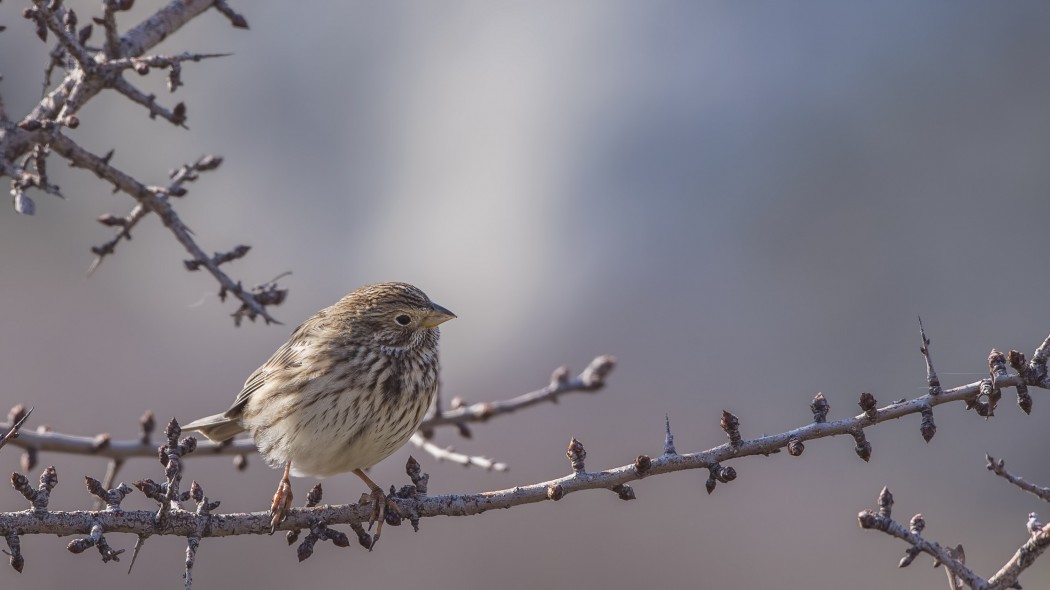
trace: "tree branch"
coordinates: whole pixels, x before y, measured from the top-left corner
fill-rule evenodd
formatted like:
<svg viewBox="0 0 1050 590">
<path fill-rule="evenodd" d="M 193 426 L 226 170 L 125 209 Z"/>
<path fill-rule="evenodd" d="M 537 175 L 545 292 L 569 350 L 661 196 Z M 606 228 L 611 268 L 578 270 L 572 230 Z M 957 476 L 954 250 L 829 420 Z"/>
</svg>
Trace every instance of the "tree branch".
<svg viewBox="0 0 1050 590">
<path fill-rule="evenodd" d="M 89 436 L 72 435 L 48 431 L 25 432 L 11 443 L 26 450 L 97 456 L 121 462 L 134 457 L 156 457 L 157 449 L 148 436 L 153 430 L 153 417 L 150 411 L 140 419 L 141 436 L 137 439 L 112 440 L 109 434 Z M 555 401 L 558 397 L 576 391 L 595 392 L 604 387 L 606 378 L 616 363 L 611 356 L 598 356 L 575 378 L 561 380 L 560 385 L 553 385 L 506 400 L 487 403 L 501 410 L 488 415 L 472 411 L 450 411 L 425 418 L 418 431 L 432 434 L 434 429 L 469 422 L 486 420 L 492 416 L 506 414 L 542 401 Z M 453 453 L 426 441 L 423 435 L 415 435 L 423 442 L 414 444 L 439 459 L 501 471 L 501 463 L 493 463 L 486 459 Z M 196 455 L 233 455 L 256 454 L 256 447 L 250 439 L 244 438 L 221 444 L 203 441 L 198 444 Z M 562 367 L 554 371 L 554 375 L 568 374 L 568 368 Z M 0 429 L 10 428 L 10 421 L 0 424 Z M 107 441 L 104 445 L 98 443 L 103 438 Z M 475 404 L 472 408 L 487 404 Z"/>
<path fill-rule="evenodd" d="M 596 392 L 604 386 L 606 377 L 616 365 L 616 359 L 611 356 L 599 356 L 594 359 L 582 373 L 574 378 L 569 379 L 569 369 L 561 366 L 553 372 L 550 383 L 543 388 L 503 401 L 477 403 L 438 413 L 424 421 L 420 428 L 425 432 L 429 429 L 450 424 L 463 424 L 473 422 L 483 422 L 495 416 L 511 413 L 540 403 L 551 402 L 557 403 L 559 397 L 571 392 Z"/>
<path fill-rule="evenodd" d="M 727 483 L 736 477 L 733 468 L 721 466 L 722 462 L 747 456 L 775 454 L 793 440 L 798 442 L 841 435 L 851 435 L 869 426 L 919 413 L 929 407 L 952 402 L 971 402 L 981 395 L 982 381 L 947 390 L 936 396 L 929 394 L 907 401 L 901 401 L 849 418 L 827 422 L 816 422 L 778 434 L 751 439 L 740 438 L 740 420 L 725 411 L 722 423 L 731 441 L 704 451 L 684 454 L 668 453 L 654 459 L 641 454 L 633 463 L 598 472 L 586 472 L 578 451 L 573 473 L 563 477 L 507 490 L 431 498 L 405 506 L 423 517 L 442 515 L 451 516 L 476 514 L 495 508 L 503 508 L 563 497 L 567 494 L 588 489 L 612 489 L 644 477 L 691 469 L 709 469 L 714 481 Z M 92 449 L 89 445 L 90 438 L 47 433 L 27 435 L 15 444 L 47 450 L 101 455 L 113 458 L 144 456 L 148 447 L 140 441 L 110 441 L 104 448 Z M 220 536 L 268 531 L 269 516 L 261 512 L 235 515 L 215 515 L 203 536 Z M 305 528 L 309 516 L 322 518 L 330 524 L 363 522 L 369 515 L 367 507 L 336 506 L 322 509 L 295 510 L 283 528 Z M 27 520 L 0 521 L 3 528 L 28 526 L 26 533 L 52 533 L 62 530 L 66 534 L 90 532 L 85 513 L 61 513 L 32 525 Z M 106 531 L 157 534 L 140 514 L 124 513 L 104 516 L 103 527 Z M 254 449 L 249 441 L 239 441 L 231 445 L 200 445 L 197 452 L 240 453 Z M 198 523 L 187 515 L 180 515 L 168 534 L 186 534 Z M 1019 375 L 1011 375 L 998 381 L 1000 387 L 1012 386 L 1022 381 Z M 446 425 L 451 422 L 434 420 L 430 426 Z M 471 413 L 462 413 L 458 416 L 475 416 Z"/>
<path fill-rule="evenodd" d="M 69 160 L 72 166 L 88 169 L 138 201 L 136 207 L 125 217 L 103 216 L 100 220 L 103 224 L 121 226 L 114 238 L 93 250 L 96 255 L 91 271 L 123 240 L 130 239 L 130 229 L 149 212 L 157 213 L 165 226 L 191 255 L 191 262 L 208 270 L 220 285 L 220 299 L 231 293 L 242 305 L 232 314 L 237 325 L 245 317 L 252 320 L 260 317 L 268 323 L 278 323 L 265 308 L 283 302 L 286 291 L 267 284 L 247 290 L 219 269 L 218 255 L 214 258 L 205 255 L 171 205 L 168 197 L 185 195 L 184 181 L 196 179 L 195 172 L 205 170 L 202 158 L 190 174 L 174 178 L 167 188 L 149 187 L 109 164 L 112 151 L 104 157 L 93 154 L 62 133 L 63 128 L 73 129 L 79 126 L 78 111 L 102 90 L 110 88 L 132 101 L 147 108 L 151 118 L 159 116 L 178 126 L 185 127 L 186 107 L 180 102 L 171 111 L 157 105 L 153 96 L 141 92 L 122 76 L 129 69 L 145 76 L 153 68 L 169 69 L 169 90 L 173 91 L 182 84 L 180 76 L 182 64 L 222 55 L 185 52 L 168 56 L 143 54 L 213 5 L 237 27 L 247 29 L 247 22 L 224 3 L 213 0 L 175 0 L 121 36 L 117 34 L 116 13 L 131 8 L 131 1 L 107 0 L 103 3 L 103 18 L 96 20 L 104 28 L 105 42 L 103 49 L 89 48 L 87 42 L 93 30 L 90 25 L 77 32 L 77 17 L 74 11 L 49 0 L 34 0 L 24 15 L 36 23 L 38 36 L 44 41 L 52 33 L 59 43 L 52 53 L 52 66 L 66 67 L 67 75 L 17 124 L 0 125 L 0 174 L 10 176 L 16 211 L 32 215 L 37 208 L 25 189 L 35 187 L 57 195 L 58 188 L 48 182 L 45 167 L 46 156 L 52 152 Z M 25 163 L 17 163 L 25 155 Z M 221 159 L 210 157 L 217 164 Z"/>
<path fill-rule="evenodd" d="M 991 378 L 955 388 L 893 402 L 880 409 L 869 391 L 860 395 L 861 415 L 829 422 L 830 403 L 824 394 L 817 394 L 810 405 L 814 422 L 779 434 L 744 439 L 741 419 L 723 410 L 721 424 L 729 441 L 704 451 L 680 454 L 675 450 L 668 420 L 663 438 L 665 453 L 657 458 L 641 455 L 626 465 L 595 472 L 587 471 L 585 445 L 573 437 L 566 453 L 573 471 L 563 477 L 503 490 L 432 497 L 425 495 L 429 476 L 421 473 L 417 461 L 410 459 L 405 469 L 412 481 L 390 496 L 398 511 L 387 511 L 392 525 L 407 517 L 415 528 L 423 517 L 479 515 L 485 511 L 565 498 L 566 494 L 595 489 L 610 490 L 623 500 L 636 499 L 630 483 L 646 477 L 693 469 L 708 469 L 707 493 L 736 479 L 737 469 L 722 463 L 746 456 L 775 454 L 786 447 L 792 457 L 804 452 L 804 441 L 847 434 L 856 441 L 855 453 L 866 461 L 873 452 L 863 433 L 864 428 L 912 414 L 921 413 L 920 430 L 925 438 L 933 437 L 932 407 L 942 404 L 961 401 L 981 416 L 992 417 L 1002 387 L 1046 386 L 1046 340 L 1029 363 L 1017 350 L 1010 353 L 1011 364 L 1019 374 L 1008 375 L 1003 354 L 993 350 L 987 359 Z M 112 490 L 89 477 L 88 490 L 97 498 L 105 498 L 106 510 L 61 512 L 47 509 L 49 494 L 58 481 L 54 468 L 45 469 L 39 489 L 32 490 L 26 477 L 14 473 L 12 482 L 33 506 L 32 511 L 0 513 L 0 530 L 13 548 L 22 534 L 89 535 L 69 543 L 70 550 L 98 546 L 104 561 L 117 559 L 119 553 L 106 546 L 103 533 L 132 533 L 140 540 L 151 535 L 187 536 L 186 581 L 188 587 L 199 539 L 206 537 L 269 533 L 273 529 L 269 512 L 214 514 L 218 502 L 208 502 L 198 482 L 192 482 L 190 492 L 179 492 L 183 458 L 199 449 L 193 437 L 177 440 L 181 430 L 173 419 L 165 431 L 167 442 L 159 453 L 167 481 L 159 483 L 148 480 L 134 482 L 137 488 L 160 505 L 159 511 L 124 511 L 119 504 L 126 492 L 124 484 Z M 890 518 L 892 499 L 887 490 L 880 498 L 880 512 L 864 511 L 859 516 L 862 527 L 880 529 L 913 545 L 901 565 L 908 565 L 921 551 L 931 554 L 946 567 L 953 585 L 957 578 L 974 588 L 1006 588 L 1050 543 L 1050 533 L 1040 529 L 991 582 L 986 582 L 962 564 L 962 549 L 945 549 L 920 537 L 924 522 L 918 515 L 907 530 Z M 360 543 L 371 548 L 372 541 L 361 526 L 373 513 L 369 503 L 317 507 L 315 502 L 303 508 L 294 508 L 279 528 L 290 531 L 310 530 L 297 552 L 301 560 L 310 556 L 317 541 L 327 539 L 340 547 L 348 543 L 346 535 L 328 527 L 346 523 L 356 532 Z M 511 412 L 571 391 L 588 391 L 601 387 L 613 363 L 610 357 L 598 357 L 578 378 L 569 380 L 567 371 L 559 368 L 548 387 L 501 403 L 487 404 L 500 410 L 492 412 L 478 411 L 478 404 L 431 417 L 427 428 L 487 419 L 493 415 Z M 90 439 L 44 434 L 16 443 L 46 450 L 63 449 L 86 453 L 85 440 L 93 440 L 92 453 L 117 458 L 135 456 L 149 445 L 152 415 L 142 419 L 143 436 L 138 441 L 113 441 L 106 435 Z M 239 444 L 238 453 L 252 449 L 248 441 L 211 447 L 216 453 Z M 198 503 L 195 511 L 184 510 L 180 504 L 192 500 Z M 928 341 L 923 333 L 923 354 L 928 358 Z"/>
</svg>

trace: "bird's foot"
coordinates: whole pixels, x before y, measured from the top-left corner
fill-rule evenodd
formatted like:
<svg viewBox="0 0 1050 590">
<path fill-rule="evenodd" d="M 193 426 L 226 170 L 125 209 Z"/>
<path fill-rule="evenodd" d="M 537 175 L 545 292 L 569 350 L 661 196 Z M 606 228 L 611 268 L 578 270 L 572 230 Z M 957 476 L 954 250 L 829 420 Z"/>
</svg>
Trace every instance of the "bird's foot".
<svg viewBox="0 0 1050 590">
<path fill-rule="evenodd" d="M 371 495 L 372 510 L 369 521 L 369 530 L 378 522 L 375 535 L 373 537 L 369 548 L 370 552 L 380 538 L 383 526 L 387 516 L 387 511 L 391 511 L 400 518 L 401 514 L 397 504 L 390 498 L 388 498 L 381 488 L 376 487 L 371 490 L 370 497 Z"/>
<path fill-rule="evenodd" d="M 293 496 L 287 469 L 273 497 L 269 514 L 271 517 L 271 535 L 275 531 L 277 526 L 287 518 L 289 510 L 292 504 Z"/>
</svg>

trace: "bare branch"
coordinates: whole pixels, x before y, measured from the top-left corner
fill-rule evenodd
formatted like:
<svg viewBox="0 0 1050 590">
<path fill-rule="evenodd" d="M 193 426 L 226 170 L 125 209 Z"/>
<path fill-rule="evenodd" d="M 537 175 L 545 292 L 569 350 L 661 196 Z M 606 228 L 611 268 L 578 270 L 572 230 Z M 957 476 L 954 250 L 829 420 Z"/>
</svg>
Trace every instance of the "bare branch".
<svg viewBox="0 0 1050 590">
<path fill-rule="evenodd" d="M 508 469 L 506 463 L 494 461 L 485 457 L 464 454 L 456 452 L 450 447 L 441 447 L 428 440 L 421 433 L 417 432 L 411 437 L 410 442 L 439 461 L 447 461 L 467 466 L 473 466 L 488 470 L 499 471 L 504 471 Z"/>
<path fill-rule="evenodd" d="M 612 489 L 643 477 L 691 469 L 709 469 L 712 480 L 725 483 L 736 477 L 735 469 L 720 465 L 726 461 L 752 455 L 767 455 L 778 452 L 790 443 L 841 435 L 854 436 L 865 427 L 919 413 L 926 408 L 946 403 L 971 401 L 979 395 L 982 381 L 943 391 L 937 395 L 927 394 L 911 400 L 898 402 L 854 417 L 811 424 L 778 434 L 745 440 L 740 434 L 740 419 L 727 413 L 722 417 L 731 441 L 701 452 L 682 454 L 667 453 L 657 458 L 640 457 L 630 464 L 598 472 L 584 470 L 582 445 L 573 447 L 580 468 L 561 478 L 506 490 L 426 499 L 406 507 L 423 516 L 476 514 L 487 510 L 543 501 L 578 491 L 592 489 Z M 156 452 L 141 440 L 111 441 L 103 449 L 92 445 L 92 438 L 52 434 L 27 434 L 15 444 L 39 448 L 123 458 Z M 369 506 L 338 506 L 328 508 L 294 509 L 282 529 L 309 528 L 310 517 L 323 519 L 328 524 L 361 523 L 371 515 Z M 85 533 L 90 531 L 89 522 L 74 518 L 80 513 L 64 513 L 61 518 L 50 515 L 34 524 L 20 519 L 18 513 L 5 516 L 4 527 L 24 528 L 27 533 Z M 237 515 L 212 515 L 213 520 L 204 537 L 269 531 L 269 514 L 260 512 Z M 105 531 L 156 534 L 151 519 L 121 515 L 105 515 L 106 521 L 100 521 Z M 504 409 L 494 415 L 529 405 L 552 395 L 551 391 L 568 392 L 569 386 L 552 383 L 548 388 L 490 406 Z M 199 523 L 173 505 L 170 511 L 171 534 L 188 536 Z M 222 446 L 201 444 L 199 452 L 244 453 L 254 448 L 248 440 Z M 424 426 L 432 427 L 457 423 L 456 420 L 478 420 L 477 413 L 460 410 L 453 419 L 443 416 Z M 1015 386 L 1021 378 L 1016 374 L 998 380 L 999 387 Z M 604 381 L 582 379 L 579 387 L 596 386 Z"/>
<path fill-rule="evenodd" d="M 991 380 L 983 380 L 933 394 L 928 394 L 909 400 L 904 398 L 881 408 L 874 408 L 874 397 L 867 393 L 861 395 L 863 413 L 850 418 L 811 424 L 781 433 L 733 443 L 733 430 L 739 438 L 739 419 L 730 414 L 726 421 L 731 442 L 705 452 L 714 453 L 712 461 L 681 468 L 705 468 L 716 462 L 731 458 L 753 455 L 769 455 L 787 447 L 800 455 L 804 441 L 833 436 L 849 435 L 857 440 L 857 453 L 863 458 L 870 457 L 870 443 L 863 439 L 863 429 L 879 423 L 899 419 L 911 414 L 921 414 L 925 425 L 927 415 L 932 416 L 932 407 L 946 403 L 961 402 L 972 404 L 981 393 L 982 385 Z M 554 379 L 547 387 L 507 400 L 474 404 L 432 416 L 424 420 L 419 429 L 424 434 L 438 427 L 486 420 L 494 416 L 507 414 L 574 391 L 594 391 L 604 386 L 606 376 L 614 365 L 613 357 L 599 356 L 576 379 Z M 78 454 L 90 454 L 114 459 L 153 456 L 156 448 L 140 440 L 113 440 L 104 448 L 95 447 L 95 438 L 47 432 L 43 433 L 26 433 L 12 443 L 23 448 Z M 239 440 L 226 444 L 201 443 L 198 454 L 251 454 L 255 452 L 255 445 L 249 440 Z M 1027 375 L 1009 375 L 998 380 L 998 388 L 1014 387 L 1028 378 L 1031 386 L 1042 387 L 1042 379 L 1033 372 Z M 665 456 L 673 456 L 673 444 L 669 427 L 665 436 Z M 675 455 L 687 463 L 685 455 Z M 921 429 L 925 438 L 929 429 Z"/>
<path fill-rule="evenodd" d="M 988 583 L 963 564 L 961 560 L 957 559 L 945 548 L 934 542 L 930 542 L 919 536 L 926 524 L 921 515 L 916 515 L 912 520 L 908 529 L 890 517 L 888 508 L 876 512 L 867 509 L 858 514 L 858 521 L 861 528 L 879 530 L 909 543 L 912 547 L 905 558 L 901 560 L 900 567 L 905 567 L 911 564 L 918 552 L 924 552 L 932 556 L 955 576 L 961 579 L 974 590 L 989 588 Z M 884 489 L 882 497 L 888 492 Z"/>
<path fill-rule="evenodd" d="M 144 76 L 153 68 L 169 69 L 169 88 L 174 91 L 181 83 L 181 64 L 226 55 L 186 52 L 175 55 L 143 55 L 212 5 L 237 27 L 246 28 L 247 22 L 223 2 L 212 0 L 189 0 L 172 2 L 122 36 L 117 33 L 116 13 L 131 8 L 130 0 L 104 0 L 102 18 L 94 21 L 103 27 L 106 39 L 102 50 L 86 46 L 92 31 L 90 25 L 78 31 L 76 13 L 56 1 L 34 0 L 24 15 L 36 23 L 38 36 L 45 41 L 50 33 L 58 40 L 49 69 L 59 66 L 68 70 L 65 78 L 47 93 L 31 112 L 15 125 L 0 126 L 0 173 L 12 179 L 11 191 L 16 211 L 29 216 L 35 212 L 35 202 L 25 189 L 35 187 L 60 196 L 57 188 L 46 181 L 45 158 L 51 152 L 70 160 L 72 165 L 90 169 L 139 201 L 126 217 L 105 216 L 102 221 L 120 225 L 120 231 L 109 241 L 93 250 L 96 256 L 92 269 L 123 240 L 130 239 L 130 229 L 149 212 L 157 212 L 164 224 L 191 255 L 192 260 L 198 261 L 219 281 L 221 298 L 231 293 L 242 303 L 233 316 L 237 324 L 244 316 L 253 320 L 261 316 L 267 323 L 278 323 L 265 308 L 283 301 L 285 291 L 271 284 L 247 290 L 223 273 L 216 273 L 219 263 L 205 256 L 167 201 L 167 197 L 180 195 L 182 181 L 195 179 L 194 173 L 183 179 L 175 178 L 167 190 L 149 187 L 109 165 L 109 156 L 98 157 L 77 145 L 61 133 L 63 128 L 74 128 L 79 125 L 78 110 L 105 88 L 112 88 L 130 100 L 147 108 L 151 118 L 159 116 L 175 125 L 185 127 L 186 105 L 180 102 L 170 110 L 157 105 L 154 96 L 143 93 L 121 76 L 129 68 Z M 32 152 L 36 173 L 31 172 L 26 162 L 18 164 L 19 159 Z"/>
<path fill-rule="evenodd" d="M 185 125 L 186 115 L 184 104 L 179 102 L 173 110 L 165 109 L 157 104 L 155 95 L 147 95 L 122 78 L 116 78 L 113 83 L 113 88 L 130 100 L 145 107 L 148 111 L 151 119 L 159 116 L 177 127 L 189 128 Z"/>
<path fill-rule="evenodd" d="M 1038 497 L 1044 501 L 1050 502 L 1050 488 L 1046 487 L 1038 486 L 1008 472 L 1005 468 L 1005 462 L 1001 459 L 997 460 L 986 454 L 987 469 L 1006 480 L 1017 487 Z"/>
<path fill-rule="evenodd" d="M 574 392 L 595 392 L 604 387 L 606 377 L 615 366 L 616 360 L 613 356 L 599 356 L 594 359 L 582 373 L 573 379 L 569 379 L 567 370 L 558 369 L 554 372 L 551 382 L 544 388 L 503 401 L 477 403 L 459 408 L 442 412 L 425 420 L 419 429 L 425 431 L 440 426 L 485 421 L 497 415 L 506 414 L 544 402 L 556 402 L 560 396 Z"/>
<path fill-rule="evenodd" d="M 51 146 L 53 150 L 67 158 L 73 166 L 84 168 L 93 172 L 101 179 L 111 182 L 122 191 L 130 195 L 159 216 L 164 224 L 195 260 L 199 260 L 202 266 L 209 271 L 222 287 L 223 291 L 231 293 L 240 300 L 247 309 L 250 318 L 261 317 L 268 323 L 278 323 L 252 293 L 244 289 L 223 272 L 204 252 L 196 243 L 189 230 L 175 212 L 168 199 L 169 190 L 148 187 L 111 165 L 105 160 L 86 150 L 61 133 L 54 136 Z"/>
<path fill-rule="evenodd" d="M 943 565 L 948 573 L 950 586 L 956 588 L 956 577 L 973 590 L 1004 590 L 1008 588 L 1021 588 L 1017 582 L 1019 575 L 1032 564 L 1050 545 L 1050 526 L 1038 522 L 1034 513 L 1030 515 L 1026 526 L 1031 534 L 1029 539 L 995 575 L 985 580 L 965 566 L 965 554 L 961 545 L 954 547 L 942 547 L 938 543 L 928 541 L 921 537 L 926 522 L 920 513 L 911 518 L 910 526 L 906 528 L 891 518 L 892 496 L 885 487 L 879 497 L 879 511 L 865 510 L 857 514 L 861 528 L 879 530 L 909 543 L 910 547 L 898 567 L 905 567 L 911 564 L 920 552 L 933 556 L 937 565 Z"/>
</svg>

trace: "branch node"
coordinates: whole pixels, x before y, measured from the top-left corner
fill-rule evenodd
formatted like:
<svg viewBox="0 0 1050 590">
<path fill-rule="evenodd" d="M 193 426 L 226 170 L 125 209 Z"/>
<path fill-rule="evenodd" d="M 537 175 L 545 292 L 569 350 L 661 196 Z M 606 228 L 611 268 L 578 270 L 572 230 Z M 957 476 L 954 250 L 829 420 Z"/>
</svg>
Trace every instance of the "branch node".
<svg viewBox="0 0 1050 590">
<path fill-rule="evenodd" d="M 998 402 L 1001 398 L 1001 390 L 993 386 L 991 378 L 981 380 L 978 394 L 966 402 L 966 409 L 974 409 L 977 414 L 987 419 L 994 416 L 994 412 Z"/>
<path fill-rule="evenodd" d="M 102 483 L 95 479 L 85 475 L 85 484 L 88 492 L 93 495 L 104 503 L 109 511 L 116 511 L 121 510 L 120 504 L 125 497 L 133 491 L 131 487 L 122 482 L 115 488 L 111 489 L 107 489 Z"/>
<path fill-rule="evenodd" d="M 873 421 L 877 418 L 877 402 L 873 394 L 869 392 L 862 392 L 858 404 L 864 413 L 868 420 Z"/>
<path fill-rule="evenodd" d="M 815 423 L 825 423 L 827 419 L 827 415 L 829 411 L 829 404 L 822 393 L 818 392 L 815 396 L 810 406 L 813 417 Z"/>
<path fill-rule="evenodd" d="M 151 442 L 151 437 L 155 427 L 155 418 L 153 412 L 150 410 L 146 410 L 139 420 L 140 434 L 140 442 L 145 445 L 149 445 Z"/>
<path fill-rule="evenodd" d="M 988 359 L 989 374 L 991 376 L 993 388 L 998 388 L 999 381 L 1008 377 L 1006 365 L 1006 356 L 1001 352 L 993 348 L 990 353 Z"/>
<path fill-rule="evenodd" d="M 422 499 L 427 496 L 428 490 L 429 474 L 422 472 L 420 463 L 411 455 L 406 462 L 406 473 L 412 482 L 414 489 L 413 496 L 417 499 Z"/>
<path fill-rule="evenodd" d="M 21 455 L 20 466 L 24 472 L 28 472 L 34 469 L 38 462 L 38 449 L 35 447 L 27 447 Z"/>
<path fill-rule="evenodd" d="M 322 521 L 318 521 L 311 527 L 311 531 L 304 539 L 297 549 L 298 560 L 301 562 L 310 557 L 313 553 L 314 547 L 317 541 L 330 540 L 337 547 L 349 547 L 349 540 L 346 534 L 336 530 L 328 528 L 327 524 Z"/>
<path fill-rule="evenodd" d="M 735 415 L 725 410 L 723 410 L 720 422 L 720 426 L 727 434 L 733 447 L 739 447 L 742 442 L 742 438 L 739 429 L 740 420 Z"/>
<path fill-rule="evenodd" d="M 634 464 L 635 473 L 640 477 L 645 477 L 649 472 L 653 463 L 649 456 L 642 454 L 637 457 Z"/>
<path fill-rule="evenodd" d="M 737 474 L 734 468 L 730 466 L 724 467 L 717 462 L 708 467 L 709 471 L 709 476 L 705 484 L 705 489 L 709 495 L 713 492 L 718 482 L 728 483 L 736 479 Z"/>
<path fill-rule="evenodd" d="M 568 366 L 563 365 L 558 367 L 552 372 L 549 385 L 551 389 L 556 390 L 565 387 L 570 382 L 570 370 Z M 452 409 L 456 409 L 455 403 L 457 399 L 461 400 L 460 396 L 455 396 L 451 402 Z M 557 403 L 557 398 L 552 396 L 551 400 L 555 403 Z"/>
<path fill-rule="evenodd" d="M 1026 524 L 1027 529 L 1030 535 L 1034 537 L 1042 531 L 1044 524 L 1039 519 L 1037 512 L 1031 512 L 1028 517 Z"/>
<path fill-rule="evenodd" d="M 612 487 L 611 490 L 616 493 L 621 500 L 627 501 L 636 499 L 635 493 L 632 487 L 627 484 L 619 484 Z"/>
<path fill-rule="evenodd" d="M 108 448 L 111 442 L 111 435 L 108 433 L 102 433 L 95 436 L 92 442 L 92 451 L 97 452 L 102 450 Z"/>
<path fill-rule="evenodd" d="M 21 554 L 20 549 L 20 539 L 17 533 L 13 531 L 6 531 L 5 536 L 8 548 L 8 551 L 3 552 L 9 556 L 9 565 L 19 573 L 22 573 L 24 566 L 24 558 Z"/>
<path fill-rule="evenodd" d="M 909 529 L 913 534 L 917 535 L 921 535 L 926 525 L 925 519 L 921 513 L 918 513 L 910 519 L 909 525 Z"/>
<path fill-rule="evenodd" d="M 615 367 L 617 362 L 615 357 L 608 355 L 603 355 L 594 358 L 581 374 L 580 377 L 584 385 L 585 389 L 594 390 L 601 388 L 605 385 L 606 378 Z"/>
<path fill-rule="evenodd" d="M 585 472 L 585 467 L 584 463 L 587 453 L 582 443 L 572 436 L 566 454 L 570 461 L 573 471 L 577 474 L 581 474 Z"/>
<path fill-rule="evenodd" d="M 891 518 L 892 508 L 894 501 L 892 493 L 884 486 L 879 495 L 877 501 L 879 508 L 879 515 L 885 518 Z"/>
<path fill-rule="evenodd" d="M 115 550 L 110 547 L 104 536 L 102 526 L 96 523 L 92 527 L 89 537 L 74 539 L 67 544 L 67 550 L 72 553 L 77 554 L 81 553 L 91 547 L 97 547 L 104 563 L 111 561 L 119 562 L 119 555 L 125 552 L 125 549 Z"/>
<path fill-rule="evenodd" d="M 929 443 L 936 433 L 936 426 L 934 420 L 933 411 L 932 407 L 928 405 L 924 405 L 920 411 L 921 417 L 920 431 L 925 442 Z"/>
</svg>

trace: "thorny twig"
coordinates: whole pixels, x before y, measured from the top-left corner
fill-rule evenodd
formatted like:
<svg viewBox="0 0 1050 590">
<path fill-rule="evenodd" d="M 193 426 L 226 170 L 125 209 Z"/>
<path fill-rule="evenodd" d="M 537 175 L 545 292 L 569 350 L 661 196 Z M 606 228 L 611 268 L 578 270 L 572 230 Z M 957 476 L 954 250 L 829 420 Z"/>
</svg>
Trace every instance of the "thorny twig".
<svg viewBox="0 0 1050 590">
<path fill-rule="evenodd" d="M 592 489 L 610 490 L 624 500 L 634 499 L 635 493 L 629 483 L 643 478 L 689 469 L 708 469 L 712 482 L 727 484 L 736 478 L 736 469 L 723 463 L 746 456 L 773 454 L 788 445 L 789 440 L 801 441 L 855 433 L 859 429 L 919 412 L 924 408 L 946 403 L 970 400 L 979 394 L 979 382 L 944 391 L 936 396 L 928 394 L 909 401 L 895 402 L 869 412 L 850 418 L 817 422 L 782 433 L 745 440 L 741 434 L 742 421 L 735 416 L 722 417 L 731 440 L 707 450 L 693 453 L 666 453 L 657 457 L 642 455 L 627 465 L 599 471 L 584 468 L 585 449 L 578 440 L 573 440 L 567 453 L 573 468 L 569 474 L 560 478 L 499 491 L 443 496 L 430 496 L 408 493 L 391 496 L 401 513 L 417 518 L 479 514 L 494 509 L 560 499 L 571 493 Z M 0 515 L 0 528 L 7 530 L 18 529 L 24 534 L 85 534 L 98 524 L 105 532 L 126 532 L 141 536 L 160 534 L 203 537 L 269 533 L 271 525 L 268 512 L 205 515 L 186 511 L 178 507 L 181 496 L 171 496 L 165 527 L 158 529 L 157 514 L 147 511 L 68 512 L 59 514 L 47 511 L 46 504 L 33 515 L 29 513 L 11 513 Z M 292 509 L 288 518 L 278 527 L 285 530 L 300 529 L 318 532 L 317 523 L 322 522 L 328 527 L 341 524 L 359 525 L 371 517 L 371 506 L 366 503 Z M 146 489 L 147 494 L 162 504 L 172 495 L 171 488 L 156 483 L 156 489 Z M 999 387 L 1015 386 L 1019 378 L 1016 374 L 999 379 Z M 176 429 L 170 427 L 168 447 L 172 447 Z M 952 571 L 964 580 L 970 580 L 964 570 Z M 23 493 L 33 496 L 36 492 L 23 485 Z M 918 542 L 906 531 L 901 537 Z M 889 518 L 889 503 L 882 516 Z M 1037 534 L 1034 543 L 1042 542 Z"/>
<path fill-rule="evenodd" d="M 136 457 L 156 457 L 156 446 L 150 442 L 149 434 L 152 430 L 152 413 L 141 418 L 143 433 L 138 439 L 109 439 L 103 447 L 98 445 L 99 436 L 79 436 L 48 431 L 38 432 L 25 432 L 11 444 L 28 450 L 90 455 L 121 461 Z M 614 365 L 613 357 L 599 356 L 594 359 L 580 375 L 557 387 L 556 393 L 550 394 L 550 386 L 503 401 L 489 402 L 491 406 L 501 408 L 499 412 L 492 414 L 467 411 L 452 411 L 425 419 L 420 427 L 420 433 L 431 433 L 437 428 L 487 420 L 493 416 L 512 413 L 518 409 L 528 407 L 540 401 L 553 401 L 559 397 L 575 391 L 594 392 L 604 386 L 606 378 Z M 227 443 L 217 444 L 206 441 L 199 442 L 194 456 L 255 454 L 256 446 L 248 439 L 240 439 Z M 500 470 L 498 461 L 488 465 L 488 459 L 455 453 L 434 444 L 415 443 L 416 439 L 425 440 L 418 433 L 413 442 L 428 452 L 433 451 L 436 457 L 453 462 Z M 595 367 L 602 367 L 600 380 Z M 480 407 L 486 404 L 475 404 L 467 408 Z M 0 428 L 5 428 L 5 424 L 0 423 Z"/>
<path fill-rule="evenodd" d="M 80 108 L 107 88 L 147 108 L 150 118 L 160 117 L 179 127 L 186 127 L 186 105 L 180 102 L 170 109 L 158 105 L 155 97 L 141 91 L 122 75 L 129 70 L 145 76 L 153 69 L 168 70 L 169 91 L 180 87 L 182 65 L 224 55 L 187 52 L 171 55 L 149 55 L 145 53 L 212 6 L 238 28 L 247 28 L 247 22 L 224 2 L 213 0 L 187 0 L 172 2 L 122 35 L 117 31 L 117 13 L 128 10 L 132 3 L 126 0 L 104 0 L 102 17 L 94 22 L 102 27 L 106 38 L 101 49 L 87 45 L 93 31 L 92 24 L 77 30 L 78 18 L 73 10 L 51 0 L 34 0 L 23 15 L 35 24 L 40 40 L 57 39 L 49 68 L 60 67 L 67 70 L 66 76 L 46 93 L 34 109 L 17 123 L 0 125 L 0 175 L 11 177 L 11 192 L 17 212 L 32 215 L 37 208 L 27 189 L 35 188 L 61 196 L 59 189 L 48 180 L 46 159 L 51 153 L 68 160 L 72 166 L 88 169 L 137 201 L 135 206 L 124 218 L 106 214 L 99 221 L 119 228 L 112 239 L 92 249 L 96 256 L 92 270 L 123 240 L 131 239 L 130 230 L 148 213 L 157 213 L 163 223 L 189 253 L 192 261 L 208 271 L 218 281 L 221 296 L 232 294 L 242 305 L 233 315 L 237 324 L 245 317 L 276 323 L 266 307 L 282 303 L 285 291 L 274 286 L 247 288 L 218 268 L 221 263 L 237 257 L 208 257 L 170 204 L 170 197 L 184 195 L 183 179 L 176 178 L 166 187 L 148 186 L 110 164 L 111 153 L 101 157 L 74 143 L 63 131 L 78 128 Z"/>
</svg>

